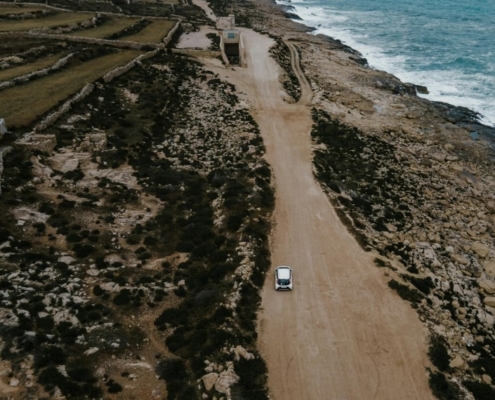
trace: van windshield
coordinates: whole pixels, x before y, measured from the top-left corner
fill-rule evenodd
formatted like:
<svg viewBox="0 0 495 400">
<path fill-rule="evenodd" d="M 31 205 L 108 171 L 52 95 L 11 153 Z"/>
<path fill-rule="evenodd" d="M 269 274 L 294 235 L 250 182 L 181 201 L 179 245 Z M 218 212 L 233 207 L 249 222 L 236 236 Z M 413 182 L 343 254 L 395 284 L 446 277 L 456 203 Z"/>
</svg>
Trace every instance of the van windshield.
<svg viewBox="0 0 495 400">
<path fill-rule="evenodd" d="M 290 284 L 290 280 L 288 279 L 279 279 L 278 282 L 279 285 L 288 285 Z"/>
</svg>

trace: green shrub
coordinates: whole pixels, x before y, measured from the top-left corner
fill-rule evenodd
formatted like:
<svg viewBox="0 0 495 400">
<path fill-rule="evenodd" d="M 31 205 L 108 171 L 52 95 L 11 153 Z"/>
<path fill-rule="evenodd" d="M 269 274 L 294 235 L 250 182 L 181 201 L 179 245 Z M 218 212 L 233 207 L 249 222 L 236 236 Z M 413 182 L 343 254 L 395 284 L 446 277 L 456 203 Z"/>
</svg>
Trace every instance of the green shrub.
<svg viewBox="0 0 495 400">
<path fill-rule="evenodd" d="M 41 222 L 39 223 L 34 223 L 33 226 L 37 231 L 37 232 L 41 234 L 41 233 L 45 232 L 46 228 L 45 224 Z M 0 241 L 1 243 L 1 238 Z"/>
<path fill-rule="evenodd" d="M 158 240 L 153 236 L 146 236 L 143 242 L 144 245 L 149 246 L 153 246 L 157 244 L 158 242 Z"/>
<path fill-rule="evenodd" d="M 153 322 L 157 326 L 162 325 L 166 323 L 170 324 L 172 326 L 177 326 L 187 324 L 188 317 L 181 309 L 177 308 L 171 308 L 163 311 L 162 314 Z"/>
<path fill-rule="evenodd" d="M 443 400 L 459 400 L 461 397 L 461 393 L 459 387 L 455 383 L 448 381 L 443 373 L 439 372 L 430 372 L 429 383 L 431 389 L 433 393 L 438 399 Z"/>
<path fill-rule="evenodd" d="M 422 278 L 416 277 L 412 277 L 404 274 L 404 278 L 411 282 L 415 287 L 423 293 L 427 295 L 429 294 L 431 290 L 435 287 L 434 283 L 431 277 Z"/>
<path fill-rule="evenodd" d="M 179 394 L 187 385 L 188 375 L 185 362 L 179 358 L 166 358 L 158 363 L 156 370 L 158 376 L 166 382 L 168 395 L 167 400 L 175 400 Z"/>
<path fill-rule="evenodd" d="M 473 394 L 476 400 L 491 400 L 495 399 L 495 390 L 490 385 L 483 382 L 471 381 L 463 381 L 463 385 Z"/>
<path fill-rule="evenodd" d="M 114 304 L 119 305 L 126 305 L 130 303 L 131 299 L 131 293 L 129 289 L 122 289 L 114 298 L 113 300 Z"/>
<path fill-rule="evenodd" d="M 88 244 L 76 244 L 73 248 L 73 249 L 75 253 L 78 258 L 82 258 L 86 257 L 90 255 L 95 251 L 94 247 Z"/>
<path fill-rule="evenodd" d="M 76 233 L 69 233 L 66 237 L 67 242 L 73 243 L 75 242 L 79 242 L 84 239 L 78 234 Z"/>
<path fill-rule="evenodd" d="M 410 302 L 414 305 L 413 306 L 420 302 L 423 296 L 417 291 L 412 289 L 407 286 L 400 283 L 394 280 L 390 280 L 388 284 L 390 288 L 394 289 L 398 293 L 401 298 Z"/>
<path fill-rule="evenodd" d="M 265 386 L 267 377 L 267 368 L 263 359 L 257 357 L 251 360 L 240 359 L 239 361 L 235 363 L 235 370 L 241 380 L 233 388 L 233 392 L 238 396 L 232 398 L 239 398 L 257 400 L 267 400 L 269 397 Z"/>
<path fill-rule="evenodd" d="M 110 379 L 106 384 L 106 385 L 108 388 L 108 392 L 111 393 L 118 393 L 122 391 L 123 389 L 123 387 L 118 383 Z"/>
<path fill-rule="evenodd" d="M 450 357 L 447 350 L 447 346 L 445 340 L 442 336 L 437 335 L 430 337 L 430 343 L 428 353 L 428 355 L 433 365 L 434 365 L 441 371 L 446 371 L 449 369 Z"/>
</svg>

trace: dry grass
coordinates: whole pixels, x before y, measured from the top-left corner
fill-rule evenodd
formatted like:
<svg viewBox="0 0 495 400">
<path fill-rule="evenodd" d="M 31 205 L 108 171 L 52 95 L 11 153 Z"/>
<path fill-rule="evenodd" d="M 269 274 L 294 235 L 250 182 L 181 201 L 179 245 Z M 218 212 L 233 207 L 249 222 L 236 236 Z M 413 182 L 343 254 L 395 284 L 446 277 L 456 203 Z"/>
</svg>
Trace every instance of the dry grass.
<svg viewBox="0 0 495 400">
<path fill-rule="evenodd" d="M 37 28 L 49 27 L 50 28 L 66 26 L 79 23 L 92 18 L 95 15 L 91 13 L 57 13 L 59 14 L 52 15 L 42 18 L 24 20 L 8 21 L 0 21 L 0 31 L 4 32 L 25 31 Z"/>
<path fill-rule="evenodd" d="M 116 33 L 117 33 L 139 21 L 139 19 L 135 18 L 113 18 L 102 25 L 95 28 L 81 30 L 69 33 L 68 35 L 72 36 L 92 38 L 104 38 Z"/>
<path fill-rule="evenodd" d="M 56 55 L 52 55 L 35 61 L 35 62 L 11 68 L 4 70 L 0 70 L 0 81 L 5 81 L 40 70 L 47 68 L 54 64 L 66 54 L 58 54 Z"/>
<path fill-rule="evenodd" d="M 23 85 L 1 91 L 0 114 L 6 121 L 9 127 L 17 128 L 30 125 L 58 104 L 77 92 L 87 83 L 92 82 L 119 66 L 124 65 L 143 52 L 129 50 L 105 56 L 83 63 L 67 70 L 63 70 Z"/>
<path fill-rule="evenodd" d="M 142 43 L 159 43 L 168 33 L 175 25 L 177 21 L 169 20 L 154 20 L 154 21 L 143 29 L 143 30 L 136 34 L 128 36 L 122 38 L 122 40 L 131 41 Z"/>
<path fill-rule="evenodd" d="M 37 8 L 33 7 L 29 8 L 17 7 L 0 7 L 0 15 L 20 14 L 34 12 L 43 10 L 43 8 Z"/>
</svg>

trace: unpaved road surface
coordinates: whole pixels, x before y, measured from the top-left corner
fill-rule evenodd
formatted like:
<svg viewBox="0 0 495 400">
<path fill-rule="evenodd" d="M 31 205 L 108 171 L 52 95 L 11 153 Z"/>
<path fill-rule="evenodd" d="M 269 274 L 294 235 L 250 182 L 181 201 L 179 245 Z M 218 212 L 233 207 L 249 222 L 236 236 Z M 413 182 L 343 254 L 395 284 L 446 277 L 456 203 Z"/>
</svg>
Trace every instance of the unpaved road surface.
<svg viewBox="0 0 495 400">
<path fill-rule="evenodd" d="M 276 191 L 275 224 L 272 239 L 272 269 L 267 277 L 259 320 L 260 349 L 267 362 L 269 370 L 269 387 L 273 400 L 381 400 L 432 399 L 427 380 L 426 333 L 415 312 L 388 287 L 384 271 L 374 265 L 372 255 L 363 251 L 341 223 L 326 196 L 315 181 L 312 172 L 310 130 L 312 122 L 310 112 L 308 86 L 303 84 L 303 95 L 300 104 L 288 104 L 282 101 L 281 87 L 278 81 L 278 68 L 274 60 L 269 57 L 268 50 L 273 41 L 252 31 L 243 30 L 248 67 L 229 70 L 212 66 L 215 71 L 235 85 L 255 109 L 254 116 L 260 127 L 267 149 L 266 158 L 274 170 Z M 294 270 L 294 289 L 291 293 L 274 291 L 273 270 L 277 265 L 291 265 Z"/>
</svg>

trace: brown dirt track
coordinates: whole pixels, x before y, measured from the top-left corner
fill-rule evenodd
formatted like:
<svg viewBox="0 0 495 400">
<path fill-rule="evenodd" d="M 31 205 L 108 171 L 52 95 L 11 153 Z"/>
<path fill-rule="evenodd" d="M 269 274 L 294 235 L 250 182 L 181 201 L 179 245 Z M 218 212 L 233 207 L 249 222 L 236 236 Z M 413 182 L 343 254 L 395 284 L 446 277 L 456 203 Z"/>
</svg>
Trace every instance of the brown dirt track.
<svg viewBox="0 0 495 400">
<path fill-rule="evenodd" d="M 310 129 L 311 125 L 309 85 L 302 83 L 303 93 L 301 103 L 289 104 L 282 101 L 281 86 L 278 80 L 279 68 L 268 52 L 273 40 L 249 30 L 243 30 L 248 67 L 228 70 L 210 65 L 212 69 L 237 87 L 254 110 L 254 116 L 260 127 L 267 149 L 266 157 L 274 170 L 276 194 L 275 224 L 272 239 L 272 270 L 268 275 L 262 295 L 262 309 L 259 316 L 260 349 L 268 364 L 270 396 L 276 400 L 381 400 L 432 399 L 425 368 L 428 364 L 426 353 L 426 332 L 415 311 L 389 288 L 383 271 L 374 265 L 372 254 L 364 252 L 340 221 L 326 196 L 314 179 L 312 169 Z M 290 265 L 294 270 L 294 289 L 291 293 L 274 291 L 273 270 L 277 265 Z"/>
</svg>

